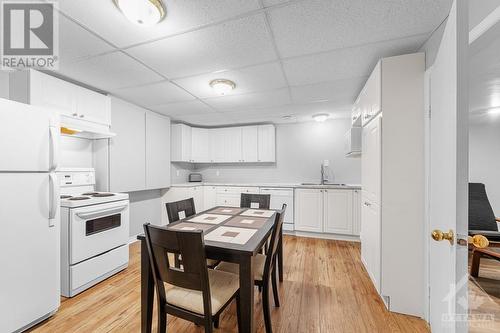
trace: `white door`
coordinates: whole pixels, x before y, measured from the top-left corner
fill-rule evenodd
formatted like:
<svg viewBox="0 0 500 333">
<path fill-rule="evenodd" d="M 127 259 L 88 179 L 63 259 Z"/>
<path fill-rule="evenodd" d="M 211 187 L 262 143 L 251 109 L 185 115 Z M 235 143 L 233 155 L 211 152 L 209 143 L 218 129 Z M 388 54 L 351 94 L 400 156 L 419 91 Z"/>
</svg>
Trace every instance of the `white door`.
<svg viewBox="0 0 500 333">
<path fill-rule="evenodd" d="M 52 212 L 57 214 L 53 224 L 49 224 L 50 206 L 50 177 L 48 173 L 0 173 L 0 200 L 1 204 L 0 215 L 0 242 L 2 250 L 0 254 L 0 261 L 3 267 L 0 276 L 0 332 L 13 332 L 29 324 L 33 321 L 54 311 L 60 306 L 60 228 L 58 208 Z M 54 204 L 60 205 L 57 199 Z"/>
<path fill-rule="evenodd" d="M 467 247 L 457 245 L 456 235 L 467 235 L 468 179 L 468 133 L 467 129 L 468 107 L 466 83 L 468 35 L 467 15 L 468 1 L 457 0 L 453 3 L 435 60 L 430 70 L 430 100 L 431 116 L 430 120 L 429 211 L 430 230 L 438 229 L 444 231 L 453 230 L 456 239 L 451 243 L 445 240 L 438 242 L 432 240 L 428 233 L 429 251 L 430 313 L 430 324 L 433 332 L 467 332 L 467 306 Z"/>
<path fill-rule="evenodd" d="M 362 213 L 361 211 L 362 218 L 361 241 L 361 250 L 362 260 L 374 285 L 375 285 L 377 291 L 380 292 L 381 280 L 381 228 L 380 207 L 366 198 L 362 198 Z"/>
<path fill-rule="evenodd" d="M 353 196 L 352 191 L 348 190 L 341 190 L 329 189 L 324 191 L 324 231 L 329 233 L 344 234 L 350 235 L 353 234 L 353 212 L 352 208 Z"/>
<path fill-rule="evenodd" d="M 258 158 L 258 126 L 246 126 L 241 128 L 241 133 L 242 151 L 241 156 L 242 162 L 257 162 Z"/>
<path fill-rule="evenodd" d="M 379 116 L 364 127 L 362 133 L 362 181 L 363 187 L 362 191 L 364 196 L 371 201 L 380 204 L 381 194 L 381 144 L 382 118 Z"/>
<path fill-rule="evenodd" d="M 49 112 L 42 108 L 28 105 L 4 99 L 0 99 L 0 150 L 1 154 L 0 163 L 0 171 L 49 171 L 55 168 L 57 160 L 59 136 L 58 127 L 54 126 L 51 128 L 51 121 Z"/>
<path fill-rule="evenodd" d="M 295 229 L 299 231 L 319 232 L 323 232 L 323 190 L 319 189 L 297 189 L 295 192 Z"/>
</svg>

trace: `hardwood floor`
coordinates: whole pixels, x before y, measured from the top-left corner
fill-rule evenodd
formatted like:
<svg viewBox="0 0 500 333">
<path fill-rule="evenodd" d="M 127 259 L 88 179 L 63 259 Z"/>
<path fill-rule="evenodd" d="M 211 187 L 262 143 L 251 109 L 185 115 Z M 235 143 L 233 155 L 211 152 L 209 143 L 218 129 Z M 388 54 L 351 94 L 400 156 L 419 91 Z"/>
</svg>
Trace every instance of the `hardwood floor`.
<svg viewBox="0 0 500 333">
<path fill-rule="evenodd" d="M 271 300 L 272 319 L 274 332 L 332 333 L 337 332 L 428 332 L 427 324 L 419 318 L 391 313 L 385 309 L 360 261 L 359 243 L 284 236 L 285 263 L 284 280 L 280 287 L 281 307 L 275 309 Z M 64 299 L 58 312 L 50 319 L 34 328 L 31 332 L 140 332 L 140 246 L 137 242 L 130 245 L 130 266 L 124 271 L 71 299 Z M 235 302 L 221 316 L 220 328 L 214 332 L 237 332 Z M 203 329 L 183 320 L 168 316 L 168 332 L 202 332 Z M 256 289 L 255 304 L 255 316 L 257 332 L 265 332 L 261 304 L 261 298 Z M 156 333 L 156 312 L 153 329 Z"/>
<path fill-rule="evenodd" d="M 469 321 L 469 333 L 487 333 L 500 332 L 500 262 L 496 260 L 483 257 L 481 261 L 480 269 L 478 278 L 471 277 L 469 283 L 469 313 L 473 316 L 480 315 L 476 319 Z"/>
</svg>

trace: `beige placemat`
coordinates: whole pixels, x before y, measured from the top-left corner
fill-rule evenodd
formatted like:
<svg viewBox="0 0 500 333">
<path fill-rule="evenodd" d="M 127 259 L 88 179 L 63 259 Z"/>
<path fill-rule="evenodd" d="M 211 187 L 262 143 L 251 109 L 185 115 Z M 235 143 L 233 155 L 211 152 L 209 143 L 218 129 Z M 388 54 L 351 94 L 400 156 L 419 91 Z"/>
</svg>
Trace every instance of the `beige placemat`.
<svg viewBox="0 0 500 333">
<path fill-rule="evenodd" d="M 207 212 L 207 213 L 216 214 L 222 214 L 237 215 L 241 213 L 242 211 L 246 209 L 247 208 L 231 207 L 217 207 Z"/>
<path fill-rule="evenodd" d="M 204 214 L 199 215 L 189 219 L 187 221 L 191 222 L 202 223 L 215 224 L 219 224 L 225 221 L 230 218 L 231 218 L 231 215 L 227 215 L 211 214 L 204 213 Z"/>
<path fill-rule="evenodd" d="M 212 241 L 229 243 L 238 244 L 242 245 L 247 243 L 248 241 L 257 231 L 256 229 L 251 229 L 232 227 L 221 226 L 205 235 L 204 237 L 206 241 Z"/>
<path fill-rule="evenodd" d="M 200 230 L 205 231 L 213 227 L 213 225 L 209 224 L 196 223 L 186 222 L 182 222 L 173 226 L 166 226 L 170 229 L 177 230 L 189 231 Z"/>
<path fill-rule="evenodd" d="M 258 217 L 270 217 L 276 212 L 271 210 L 252 209 L 248 209 L 243 212 L 239 215 L 245 216 Z"/>
<path fill-rule="evenodd" d="M 267 218 L 253 217 L 239 215 L 232 218 L 223 225 L 228 226 L 233 226 L 245 228 L 253 228 L 258 229 L 262 227 L 267 221 Z"/>
</svg>

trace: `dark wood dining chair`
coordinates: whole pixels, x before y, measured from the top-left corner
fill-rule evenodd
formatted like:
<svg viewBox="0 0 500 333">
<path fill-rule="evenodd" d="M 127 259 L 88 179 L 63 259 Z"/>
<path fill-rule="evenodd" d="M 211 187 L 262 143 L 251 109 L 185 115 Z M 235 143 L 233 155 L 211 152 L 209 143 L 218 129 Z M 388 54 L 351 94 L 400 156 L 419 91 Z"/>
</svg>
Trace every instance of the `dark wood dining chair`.
<svg viewBox="0 0 500 333">
<path fill-rule="evenodd" d="M 272 285 L 275 307 L 280 307 L 278 287 L 277 286 L 277 269 L 276 265 L 277 253 L 282 228 L 283 224 L 283 220 L 287 205 L 283 204 L 282 208 L 276 215 L 268 249 L 266 255 L 258 254 L 254 257 L 254 273 L 255 285 L 262 287 L 263 291 L 262 295 L 263 303 L 263 309 L 266 331 L 268 333 L 272 333 L 271 317 L 270 313 L 269 296 L 270 281 Z M 235 274 L 239 274 L 239 268 L 238 264 L 223 262 L 216 267 L 217 270 L 229 272 Z"/>
<path fill-rule="evenodd" d="M 259 194 L 245 193 L 241 193 L 240 206 L 242 208 L 252 208 L 252 204 L 258 204 L 257 208 L 262 209 L 269 209 L 270 207 L 270 194 Z"/>
<path fill-rule="evenodd" d="M 469 235 L 484 235 L 490 242 L 490 247 L 500 247 L 500 233 L 497 222 L 500 222 L 500 218 L 496 217 L 489 201 L 485 187 L 485 185 L 481 183 L 469 183 Z"/>
<path fill-rule="evenodd" d="M 175 316 L 204 326 L 206 332 L 213 332 L 214 318 L 218 318 L 224 309 L 236 298 L 237 304 L 238 327 L 240 331 L 239 279 L 237 275 L 226 272 L 208 269 L 206 265 L 205 249 L 202 230 L 191 231 L 169 230 L 162 227 L 154 226 L 147 223 L 144 227 L 147 248 L 157 295 L 158 323 L 158 332 L 163 333 L 167 332 L 167 314 Z M 168 253 L 181 254 L 183 259 L 183 270 L 170 265 Z"/>
<path fill-rule="evenodd" d="M 166 203 L 167 214 L 169 223 L 177 222 L 181 219 L 179 214 L 184 211 L 185 219 L 196 214 L 195 204 L 193 198 L 186 199 L 174 202 L 170 202 Z M 179 268 L 182 263 L 182 256 L 174 255 L 175 267 Z M 211 268 L 213 268 L 220 262 L 216 260 L 208 259 L 206 264 Z"/>
</svg>

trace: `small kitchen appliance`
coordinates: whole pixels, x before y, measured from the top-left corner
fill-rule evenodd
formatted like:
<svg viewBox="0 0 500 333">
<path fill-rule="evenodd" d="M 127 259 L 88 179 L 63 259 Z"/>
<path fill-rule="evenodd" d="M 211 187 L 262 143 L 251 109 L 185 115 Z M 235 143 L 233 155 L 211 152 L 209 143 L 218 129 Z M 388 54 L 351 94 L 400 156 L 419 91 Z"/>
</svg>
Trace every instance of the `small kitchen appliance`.
<svg viewBox="0 0 500 333">
<path fill-rule="evenodd" d="M 129 194 L 121 193 L 95 192 L 95 171 L 91 168 L 72 169 L 60 169 L 58 173 L 60 182 L 61 204 L 61 294 L 66 297 L 72 297 L 120 271 L 128 267 L 129 255 L 128 241 L 129 237 Z"/>
<path fill-rule="evenodd" d="M 202 174 L 200 173 L 190 173 L 188 177 L 189 182 L 202 182 Z"/>
</svg>

